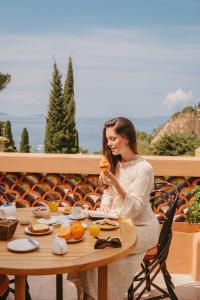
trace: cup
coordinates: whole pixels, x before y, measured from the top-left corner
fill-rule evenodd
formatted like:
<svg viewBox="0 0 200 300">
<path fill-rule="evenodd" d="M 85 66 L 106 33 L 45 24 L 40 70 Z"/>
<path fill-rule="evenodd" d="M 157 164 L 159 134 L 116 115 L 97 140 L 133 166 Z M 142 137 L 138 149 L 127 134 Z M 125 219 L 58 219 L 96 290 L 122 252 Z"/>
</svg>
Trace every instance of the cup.
<svg viewBox="0 0 200 300">
<path fill-rule="evenodd" d="M 89 224 L 88 228 L 91 236 L 95 237 L 99 235 L 100 231 L 100 224 L 98 224 L 94 222 L 90 224 Z"/>
<path fill-rule="evenodd" d="M 81 214 L 82 209 L 80 209 L 82 208 L 78 206 L 74 206 L 73 208 L 72 206 L 72 213 L 75 218 L 79 218 Z"/>
<path fill-rule="evenodd" d="M 53 201 L 49 201 L 48 205 L 51 212 L 57 212 L 58 208 L 58 202 L 54 200 Z"/>
<path fill-rule="evenodd" d="M 14 203 L 10 203 L 11 202 L 7 203 L 4 203 L 4 204 L 0 206 L 0 217 L 6 219 L 6 218 L 9 219 L 16 219 L 16 205 Z"/>
</svg>

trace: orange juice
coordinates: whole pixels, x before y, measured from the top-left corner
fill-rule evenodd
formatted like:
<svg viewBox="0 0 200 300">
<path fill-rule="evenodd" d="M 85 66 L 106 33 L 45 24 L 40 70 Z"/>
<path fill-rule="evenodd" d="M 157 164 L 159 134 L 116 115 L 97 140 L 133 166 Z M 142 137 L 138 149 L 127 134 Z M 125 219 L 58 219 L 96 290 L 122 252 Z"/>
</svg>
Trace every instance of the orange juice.
<svg viewBox="0 0 200 300">
<path fill-rule="evenodd" d="M 51 212 L 57 212 L 58 208 L 58 202 L 56 201 L 49 201 L 48 205 Z"/>
<path fill-rule="evenodd" d="M 91 223 L 91 225 L 90 223 L 88 227 L 90 234 L 91 235 L 94 237 L 99 235 L 98 234 L 100 233 L 100 224 L 95 223 Z"/>
</svg>

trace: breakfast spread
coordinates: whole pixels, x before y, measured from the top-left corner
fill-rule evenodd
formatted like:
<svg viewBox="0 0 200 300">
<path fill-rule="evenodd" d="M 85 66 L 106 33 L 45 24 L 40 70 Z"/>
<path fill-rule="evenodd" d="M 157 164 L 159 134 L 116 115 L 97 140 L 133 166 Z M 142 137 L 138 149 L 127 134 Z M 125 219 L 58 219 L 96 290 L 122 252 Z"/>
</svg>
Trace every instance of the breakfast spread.
<svg viewBox="0 0 200 300">
<path fill-rule="evenodd" d="M 100 162 L 100 168 L 103 172 L 106 176 L 110 170 L 110 164 L 106 157 L 102 157 L 101 161 Z"/>
</svg>

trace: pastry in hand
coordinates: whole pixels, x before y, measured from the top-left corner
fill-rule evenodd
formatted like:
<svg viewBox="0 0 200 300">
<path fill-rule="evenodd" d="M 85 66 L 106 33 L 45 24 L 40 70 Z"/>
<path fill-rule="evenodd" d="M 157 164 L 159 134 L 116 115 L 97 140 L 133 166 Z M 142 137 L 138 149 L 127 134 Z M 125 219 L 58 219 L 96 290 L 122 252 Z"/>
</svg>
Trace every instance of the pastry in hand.
<svg viewBox="0 0 200 300">
<path fill-rule="evenodd" d="M 106 176 L 110 170 L 110 164 L 106 157 L 102 157 L 101 161 L 100 162 L 100 168 L 103 172 Z"/>
</svg>

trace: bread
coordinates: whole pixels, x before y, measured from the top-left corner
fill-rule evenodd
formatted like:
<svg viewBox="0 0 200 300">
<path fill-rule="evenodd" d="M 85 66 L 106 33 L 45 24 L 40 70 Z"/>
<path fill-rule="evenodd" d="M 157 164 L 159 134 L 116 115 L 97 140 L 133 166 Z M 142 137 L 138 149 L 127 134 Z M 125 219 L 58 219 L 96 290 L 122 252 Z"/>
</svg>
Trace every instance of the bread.
<svg viewBox="0 0 200 300">
<path fill-rule="evenodd" d="M 29 230 L 34 233 L 44 233 L 49 231 L 50 227 L 48 225 L 44 224 L 29 224 L 28 227 Z"/>
<path fill-rule="evenodd" d="M 113 226 L 117 226 L 118 223 L 116 221 L 109 219 L 104 219 L 104 222 L 109 225 Z"/>
<path fill-rule="evenodd" d="M 103 171 L 105 175 L 110 171 L 110 164 L 106 157 L 102 157 L 101 161 L 100 162 L 100 167 L 102 171 Z"/>
</svg>

